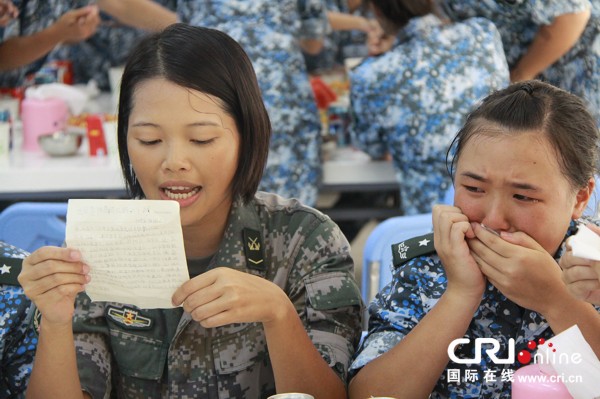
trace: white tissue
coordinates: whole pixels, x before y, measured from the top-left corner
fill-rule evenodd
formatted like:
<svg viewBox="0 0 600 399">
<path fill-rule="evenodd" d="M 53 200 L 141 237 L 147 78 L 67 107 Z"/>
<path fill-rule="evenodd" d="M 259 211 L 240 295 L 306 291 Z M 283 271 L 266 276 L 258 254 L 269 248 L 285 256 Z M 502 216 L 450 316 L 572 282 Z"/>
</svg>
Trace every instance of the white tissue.
<svg viewBox="0 0 600 399">
<path fill-rule="evenodd" d="M 572 249 L 573 256 L 593 260 L 600 261 L 600 236 L 586 226 L 582 224 L 578 226 L 578 232 L 570 238 L 569 243 Z"/>
<path fill-rule="evenodd" d="M 600 362 L 592 349 L 583 336 L 578 326 L 574 325 L 546 342 L 539 346 L 535 359 L 541 370 L 545 374 L 558 376 L 574 399 L 592 399 L 600 396 Z"/>
<path fill-rule="evenodd" d="M 82 113 L 88 100 L 91 96 L 87 91 L 80 88 L 60 83 L 50 83 L 32 87 L 31 87 L 26 90 L 25 96 L 28 98 L 32 98 L 40 100 L 51 98 L 60 98 L 66 102 L 72 115 L 78 115 Z"/>
</svg>

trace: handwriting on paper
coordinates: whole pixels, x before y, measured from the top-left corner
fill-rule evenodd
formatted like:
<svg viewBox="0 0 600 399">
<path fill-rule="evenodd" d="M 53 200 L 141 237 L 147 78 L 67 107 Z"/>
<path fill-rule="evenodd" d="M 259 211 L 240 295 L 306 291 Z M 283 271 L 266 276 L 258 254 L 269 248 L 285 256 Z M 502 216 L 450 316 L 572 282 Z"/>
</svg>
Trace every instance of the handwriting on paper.
<svg viewBox="0 0 600 399">
<path fill-rule="evenodd" d="M 66 238 L 67 247 L 81 251 L 83 261 L 90 266 L 90 274 L 91 280 L 86 287 L 86 292 L 92 301 L 109 301 L 135 305 L 141 308 L 172 308 L 171 296 L 180 285 L 189 279 L 179 214 L 179 205 L 174 201 L 138 200 L 119 200 L 71 199 L 68 204 Z"/>
</svg>

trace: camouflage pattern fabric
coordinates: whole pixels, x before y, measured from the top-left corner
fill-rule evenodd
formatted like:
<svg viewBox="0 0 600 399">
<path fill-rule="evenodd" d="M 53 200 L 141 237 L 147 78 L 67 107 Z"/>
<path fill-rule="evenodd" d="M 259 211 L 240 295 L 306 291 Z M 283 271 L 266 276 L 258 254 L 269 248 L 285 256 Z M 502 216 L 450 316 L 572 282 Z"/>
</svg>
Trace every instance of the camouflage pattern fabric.
<svg viewBox="0 0 600 399">
<path fill-rule="evenodd" d="M 275 393 L 274 377 L 261 323 L 243 323 L 208 329 L 204 328 L 181 309 L 140 309 L 124 304 L 97 302 L 93 303 L 82 293 L 77 301 L 74 323 L 79 371 L 82 387 L 96 398 L 114 397 L 125 398 L 172 397 L 187 398 L 265 398 Z M 361 334 L 361 297 L 353 276 L 353 266 L 348 243 L 338 228 L 328 217 L 293 200 L 285 200 L 273 194 L 260 193 L 248 205 L 234 204 L 221 247 L 210 262 L 209 268 L 224 266 L 266 278 L 282 288 L 293 303 L 312 341 L 332 369 L 345 381 L 350 360 Z M 250 267 L 244 248 L 250 242 L 245 242 L 243 230 L 248 228 L 259 233 L 263 246 L 264 268 Z"/>
<path fill-rule="evenodd" d="M 32 305 L 20 286 L 4 284 L 0 281 L 0 398 L 23 398 L 31 371 L 37 343 L 37 334 L 31 324 L 33 309 Z M 28 253 L 13 246 L 0 241 L 0 256 L 11 258 L 22 259 L 26 257 Z M 0 263 L 0 280 L 5 275 L 13 272 L 9 266 Z"/>
<path fill-rule="evenodd" d="M 325 7 L 322 0 L 215 0 L 178 0 L 178 15 L 182 22 L 218 29 L 230 35 L 242 45 L 252 61 L 273 128 L 267 165 L 260 187 L 264 191 L 276 193 L 287 198 L 296 198 L 305 204 L 315 206 L 318 186 L 321 176 L 321 125 L 313 93 L 309 81 L 305 63 L 298 41 L 300 39 L 322 39 L 329 30 Z"/>
<path fill-rule="evenodd" d="M 369 306 L 369 330 L 351 366 L 351 375 L 355 375 L 364 365 L 391 349 L 406 336 L 435 305 L 447 288 L 447 281 L 444 269 L 438 256 L 434 254 L 414 257 L 394 270 L 392 282 L 381 291 Z M 508 338 L 515 338 L 515 355 L 521 351 L 534 352 L 529 350 L 527 345 L 529 341 L 537 342 L 541 338 L 546 340 L 554 336 L 547 321 L 539 314 L 519 306 L 508 299 L 491 284 L 488 284 L 479 307 L 476 312 L 464 337 L 471 339 L 471 345 L 461 345 L 456 353 L 458 358 L 471 359 L 475 357 L 473 341 L 477 338 L 494 338 L 498 340 L 500 349 L 496 355 L 500 359 L 508 359 Z M 485 353 L 489 346 L 483 348 L 480 364 L 460 364 L 450 361 L 429 398 L 434 399 L 449 398 L 464 399 L 472 398 L 511 399 L 511 378 L 516 370 L 523 365 L 517 361 L 512 364 L 494 364 Z M 572 221 L 564 240 L 576 232 L 576 223 Z M 460 376 L 460 381 L 450 381 L 448 377 L 452 375 L 453 370 Z M 564 243 L 554 256 L 558 260 L 564 251 Z"/>
<path fill-rule="evenodd" d="M 591 111 L 600 126 L 600 47 L 597 43 L 600 39 L 600 0 L 516 0 L 512 1 L 500 0 L 438 0 L 445 13 L 454 20 L 461 20 L 475 16 L 484 17 L 495 23 L 502 37 L 504 49 L 510 68 L 514 67 L 530 45 L 536 33 L 541 26 L 551 24 L 556 17 L 565 14 L 580 12 L 591 7 L 592 14 L 581 37 L 571 49 L 541 74 L 540 78 L 556 86 L 571 92 L 587 100 Z"/>
<path fill-rule="evenodd" d="M 20 36 L 27 36 L 40 31 L 50 26 L 62 15 L 66 12 L 71 9 L 71 2 L 64 0 L 13 0 L 13 4 L 19 9 L 19 17 L 9 23 L 4 29 L 0 28 L 0 40 L 3 42 L 11 37 Z M 46 61 L 47 57 L 45 56 L 28 65 L 4 72 L 0 73 L 0 87 L 15 87 L 23 85 L 26 74 L 38 71 Z"/>
<path fill-rule="evenodd" d="M 8 72 L 0 73 L 0 87 L 11 87 L 23 85 L 26 74 L 36 72 L 48 62 L 55 60 L 68 60 L 72 61 L 74 83 L 86 84 L 93 79 L 101 90 L 110 91 L 108 76 L 108 71 L 111 67 L 124 65 L 131 50 L 134 46 L 147 32 L 121 24 L 106 14 L 101 13 L 102 21 L 95 34 L 86 40 L 81 42 L 69 45 L 60 45 L 43 57 L 29 65 Z M 53 24 L 68 10 L 84 7 L 95 2 L 91 0 L 17 0 L 12 2 L 20 9 L 22 15 L 5 28 L 2 42 L 13 36 L 25 36 L 42 30 Z M 174 11 L 176 7 L 176 0 L 152 0 Z"/>
<path fill-rule="evenodd" d="M 443 24 L 436 16 L 430 15 L 420 18 L 413 18 L 399 34 L 395 46 L 382 56 L 368 58 L 350 73 L 352 123 L 350 130 L 353 144 L 377 159 L 382 158 L 387 152 L 391 154 L 400 188 L 402 208 L 407 215 L 431 212 L 433 204 L 442 202 L 451 180 L 446 168 L 446 152 L 454 136 L 462 126 L 466 115 L 477 102 L 491 92 L 508 84 L 508 71 L 499 35 L 492 23 L 483 19 L 474 19 L 456 24 Z"/>
</svg>

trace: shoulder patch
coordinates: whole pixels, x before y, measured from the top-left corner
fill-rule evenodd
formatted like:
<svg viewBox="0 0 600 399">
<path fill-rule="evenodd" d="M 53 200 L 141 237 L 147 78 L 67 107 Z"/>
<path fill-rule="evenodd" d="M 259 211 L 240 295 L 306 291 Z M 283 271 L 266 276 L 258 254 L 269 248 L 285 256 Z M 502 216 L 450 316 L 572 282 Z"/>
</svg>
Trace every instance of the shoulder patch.
<svg viewBox="0 0 600 399">
<path fill-rule="evenodd" d="M 108 320 L 126 329 L 130 329 L 139 330 L 152 328 L 153 324 L 152 319 L 142 316 L 141 311 L 130 307 L 123 307 L 107 306 L 106 311 L 106 316 Z"/>
<path fill-rule="evenodd" d="M 264 257 L 264 251 L 261 233 L 249 228 L 243 228 L 243 246 L 248 268 L 260 271 L 265 271 L 266 267 Z"/>
<path fill-rule="evenodd" d="M 0 257 L 0 284 L 13 285 L 18 286 L 20 285 L 17 278 L 20 272 L 21 272 L 23 259 L 6 257 Z"/>
<path fill-rule="evenodd" d="M 433 233 L 428 233 L 428 234 L 412 238 L 392 245 L 393 264 L 395 268 L 399 267 L 408 261 L 414 258 L 435 252 L 433 240 Z"/>
</svg>

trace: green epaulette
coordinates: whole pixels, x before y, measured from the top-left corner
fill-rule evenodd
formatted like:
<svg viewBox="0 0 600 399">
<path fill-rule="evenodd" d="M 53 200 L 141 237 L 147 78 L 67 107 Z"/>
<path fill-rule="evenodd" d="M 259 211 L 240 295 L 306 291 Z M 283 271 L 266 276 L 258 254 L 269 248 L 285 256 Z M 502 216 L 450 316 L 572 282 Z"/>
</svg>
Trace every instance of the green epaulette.
<svg viewBox="0 0 600 399">
<path fill-rule="evenodd" d="M 428 234 L 412 238 L 392 245 L 393 262 L 394 268 L 399 267 L 410 260 L 417 257 L 433 253 L 435 252 L 433 237 L 433 233 L 428 233 Z"/>
<path fill-rule="evenodd" d="M 22 268 L 23 259 L 4 257 L 0 257 L 0 284 L 11 285 L 20 285 L 17 278 Z"/>
</svg>

